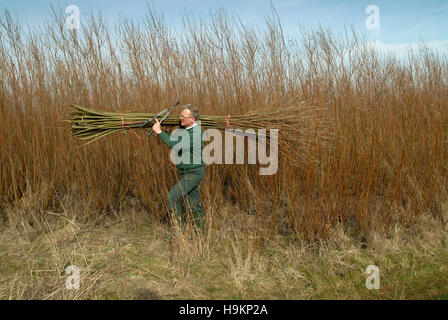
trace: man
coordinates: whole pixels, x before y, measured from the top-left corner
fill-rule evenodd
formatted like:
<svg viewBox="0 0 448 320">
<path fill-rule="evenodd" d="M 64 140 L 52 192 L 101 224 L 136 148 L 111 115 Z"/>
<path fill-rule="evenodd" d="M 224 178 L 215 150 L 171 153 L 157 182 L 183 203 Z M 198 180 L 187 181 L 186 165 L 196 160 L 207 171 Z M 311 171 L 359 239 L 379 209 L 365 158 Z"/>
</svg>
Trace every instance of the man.
<svg viewBox="0 0 448 320">
<path fill-rule="evenodd" d="M 184 213 L 181 202 L 182 197 L 188 200 L 186 205 L 194 211 L 194 221 L 199 230 L 203 231 L 204 227 L 204 213 L 200 204 L 199 193 L 199 185 L 205 174 L 204 163 L 202 158 L 203 140 L 203 136 L 199 121 L 199 110 L 192 105 L 184 105 L 179 117 L 181 128 L 169 133 L 162 132 L 160 123 L 157 119 L 152 128 L 162 141 L 166 145 L 175 152 L 176 158 L 176 166 L 180 176 L 180 180 L 169 192 L 167 196 L 168 205 L 171 212 L 173 212 L 181 226 L 184 219 Z"/>
</svg>

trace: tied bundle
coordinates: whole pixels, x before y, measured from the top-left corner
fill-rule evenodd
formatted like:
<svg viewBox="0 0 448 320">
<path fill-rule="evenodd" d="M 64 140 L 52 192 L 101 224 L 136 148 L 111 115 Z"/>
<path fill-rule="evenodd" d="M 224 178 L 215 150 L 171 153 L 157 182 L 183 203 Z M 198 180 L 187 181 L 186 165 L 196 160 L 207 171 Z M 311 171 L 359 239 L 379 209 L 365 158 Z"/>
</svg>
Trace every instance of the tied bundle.
<svg viewBox="0 0 448 320">
<path fill-rule="evenodd" d="M 273 143 L 270 134 L 270 129 L 278 129 L 278 152 L 288 157 L 293 163 L 297 163 L 297 157 L 303 160 L 311 157 L 315 158 L 316 153 L 311 151 L 317 146 L 331 149 L 334 129 L 333 121 L 325 115 L 324 110 L 305 103 L 302 103 L 283 108 L 257 110 L 251 111 L 241 115 L 224 116 L 212 115 L 201 115 L 200 119 L 202 129 L 213 128 L 221 130 L 230 130 L 237 134 L 250 129 L 254 130 L 258 137 L 264 137 L 267 143 Z M 82 140 L 86 140 L 88 144 L 116 132 L 126 130 L 142 130 L 141 125 L 157 115 L 153 113 L 132 113 L 110 112 L 96 110 L 72 104 L 71 121 L 71 131 L 73 136 Z M 179 117 L 171 115 L 163 121 L 163 126 L 179 126 Z M 148 124 L 148 128 L 152 126 L 154 121 Z M 265 130 L 260 133 L 260 128 Z"/>
</svg>

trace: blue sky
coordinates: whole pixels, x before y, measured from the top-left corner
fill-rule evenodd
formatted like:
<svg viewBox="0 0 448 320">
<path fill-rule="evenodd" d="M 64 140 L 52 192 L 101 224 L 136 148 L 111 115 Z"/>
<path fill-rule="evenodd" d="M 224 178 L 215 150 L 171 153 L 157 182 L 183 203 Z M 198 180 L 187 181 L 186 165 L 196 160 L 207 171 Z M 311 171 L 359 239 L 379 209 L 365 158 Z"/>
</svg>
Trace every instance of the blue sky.
<svg viewBox="0 0 448 320">
<path fill-rule="evenodd" d="M 336 33 L 342 32 L 345 26 L 353 25 L 359 33 L 377 41 L 382 47 L 403 51 L 410 45 L 415 47 L 422 38 L 430 48 L 441 50 L 448 54 L 448 0 L 301 0 L 272 0 L 286 33 L 297 31 L 299 24 L 310 26 L 322 25 L 329 28 Z M 120 14 L 137 19 L 145 14 L 148 1 L 143 0 L 0 0 L 0 11 L 7 9 L 15 16 L 21 17 L 22 22 L 37 23 L 46 19 L 51 4 L 64 8 L 70 5 L 78 5 L 82 15 L 90 10 L 99 11 L 111 22 L 116 21 Z M 157 10 L 163 12 L 167 22 L 180 25 L 182 18 L 186 10 L 197 17 L 207 17 L 210 9 L 225 8 L 229 14 L 237 14 L 246 24 L 262 26 L 266 15 L 270 13 L 270 0 L 171 0 L 159 1 L 155 0 L 149 2 Z M 365 12 L 368 5 L 375 5 L 379 8 L 380 26 L 379 30 L 367 30 L 365 22 L 369 15 Z"/>
</svg>

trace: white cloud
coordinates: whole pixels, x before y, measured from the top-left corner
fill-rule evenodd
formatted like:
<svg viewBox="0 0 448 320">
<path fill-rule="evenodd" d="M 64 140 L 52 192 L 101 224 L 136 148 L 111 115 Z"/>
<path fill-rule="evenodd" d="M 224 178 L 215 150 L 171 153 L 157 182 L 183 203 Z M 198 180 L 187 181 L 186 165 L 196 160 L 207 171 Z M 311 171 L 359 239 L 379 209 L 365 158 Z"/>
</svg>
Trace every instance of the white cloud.
<svg viewBox="0 0 448 320">
<path fill-rule="evenodd" d="M 421 46 L 420 42 L 396 43 L 386 43 L 379 41 L 372 41 L 370 44 L 377 48 L 381 51 L 394 53 L 400 57 L 404 57 L 409 49 L 411 49 L 415 52 L 417 52 Z M 443 54 L 448 55 L 448 41 L 440 41 L 434 40 L 436 41 L 429 41 L 424 43 L 429 50 Z"/>
<path fill-rule="evenodd" d="M 432 14 L 439 13 L 446 11 L 448 11 L 448 5 L 444 6 L 443 6 L 436 9 L 431 12 Z"/>
</svg>

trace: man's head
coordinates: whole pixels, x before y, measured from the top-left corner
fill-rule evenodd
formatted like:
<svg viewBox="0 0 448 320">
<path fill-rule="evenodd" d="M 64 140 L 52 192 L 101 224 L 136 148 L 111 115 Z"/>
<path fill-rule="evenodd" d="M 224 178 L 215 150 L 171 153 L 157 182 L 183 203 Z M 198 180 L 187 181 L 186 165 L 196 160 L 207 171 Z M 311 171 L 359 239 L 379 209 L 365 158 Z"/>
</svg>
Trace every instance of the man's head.
<svg viewBox="0 0 448 320">
<path fill-rule="evenodd" d="M 186 128 L 191 127 L 194 123 L 195 121 L 199 120 L 199 110 L 194 106 L 190 104 L 188 105 L 183 106 L 181 113 L 179 117 L 180 118 L 181 126 L 185 127 Z"/>
</svg>

